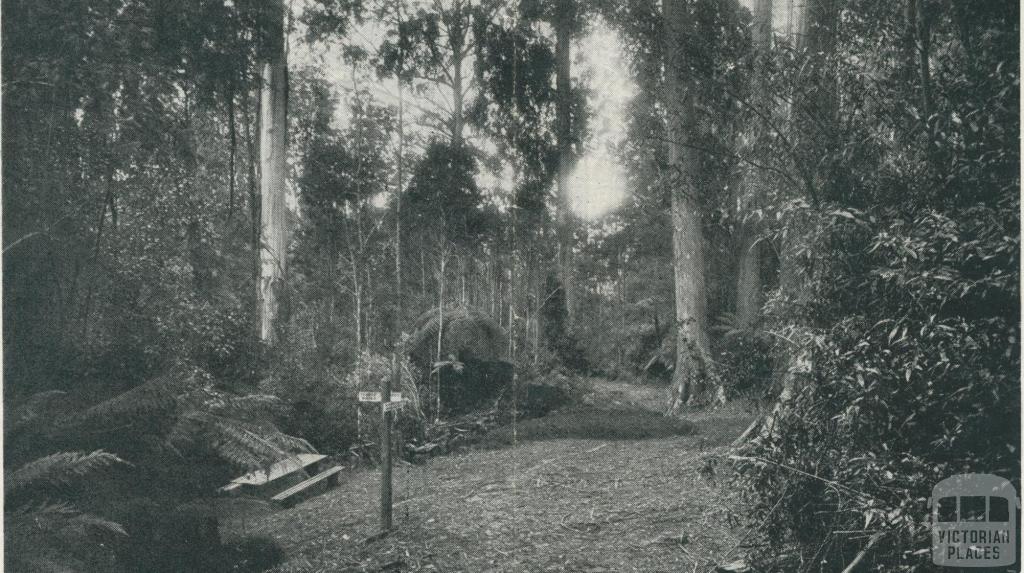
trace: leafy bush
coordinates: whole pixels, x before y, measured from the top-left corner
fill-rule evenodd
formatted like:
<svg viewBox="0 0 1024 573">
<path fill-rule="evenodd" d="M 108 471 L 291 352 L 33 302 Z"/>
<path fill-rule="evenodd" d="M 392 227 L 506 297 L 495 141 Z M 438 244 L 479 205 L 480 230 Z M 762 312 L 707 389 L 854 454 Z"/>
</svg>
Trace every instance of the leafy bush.
<svg viewBox="0 0 1024 573">
<path fill-rule="evenodd" d="M 748 450 L 739 470 L 754 496 L 752 520 L 770 543 L 760 551 L 768 569 L 839 571 L 874 539 L 861 568 L 888 571 L 930 569 L 926 501 L 931 487 L 945 477 L 966 472 L 994 473 L 1011 479 L 1020 490 L 1020 331 L 1019 62 L 1019 3 L 997 2 L 972 5 L 967 19 L 956 5 L 928 4 L 932 60 L 910 59 L 905 47 L 918 41 L 903 6 L 872 0 L 856 0 L 844 6 L 825 65 L 843 101 L 835 110 L 835 131 L 795 134 L 795 153 L 813 166 L 816 178 L 805 197 L 782 186 L 772 195 L 775 241 L 780 247 L 780 289 L 768 300 L 769 328 L 803 363 L 787 372 L 792 396 Z M 766 71 L 770 89 L 787 90 L 798 80 L 800 59 L 785 48 Z M 934 89 L 917 81 L 921 61 L 928 65 Z"/>
<path fill-rule="evenodd" d="M 419 372 L 406 357 L 400 357 L 398 363 L 400 381 L 397 388 L 392 381 L 392 392 L 401 392 L 406 403 L 394 416 L 394 428 L 406 437 L 421 436 L 426 418 L 424 414 L 425 398 L 422 388 L 418 386 Z M 364 351 L 356 368 L 346 376 L 345 383 L 352 400 L 353 410 L 360 405 L 355 400 L 359 391 L 377 392 L 381 390 L 383 381 L 392 376 L 392 358 Z M 362 436 L 371 441 L 377 440 L 379 435 L 380 405 L 363 405 Z"/>
<path fill-rule="evenodd" d="M 784 408 L 773 431 L 751 446 L 747 454 L 765 462 L 740 467 L 759 496 L 753 519 L 767 522 L 772 554 L 779 555 L 792 543 L 801 559 L 839 564 L 864 544 L 863 539 L 831 532 L 865 530 L 883 535 L 875 552 L 879 561 L 912 570 L 925 564 L 929 542 L 925 502 L 932 485 L 950 475 L 968 472 L 996 473 L 1016 481 L 1019 474 L 1019 367 L 1018 287 L 1015 276 L 1019 248 L 1014 227 L 994 208 L 976 204 L 944 213 L 928 210 L 907 221 L 884 209 L 871 214 L 843 209 L 822 219 L 819 231 L 832 244 L 859 244 L 862 249 L 834 252 L 826 280 L 817 281 L 811 313 L 828 316 L 828 308 L 857 309 L 834 317 L 834 323 L 808 338 L 814 363 L 812 378 Z"/>
<path fill-rule="evenodd" d="M 774 365 L 778 347 L 761 328 L 745 328 L 737 324 L 731 313 L 721 317 L 716 329 L 722 336 L 714 342 L 713 351 L 716 355 L 716 368 L 729 399 L 745 395 L 766 395 L 772 387 Z"/>
<path fill-rule="evenodd" d="M 540 417 L 571 403 L 574 397 L 570 388 L 563 384 L 541 382 L 540 380 L 517 386 L 516 403 L 516 409 L 520 416 L 525 418 Z"/>
</svg>

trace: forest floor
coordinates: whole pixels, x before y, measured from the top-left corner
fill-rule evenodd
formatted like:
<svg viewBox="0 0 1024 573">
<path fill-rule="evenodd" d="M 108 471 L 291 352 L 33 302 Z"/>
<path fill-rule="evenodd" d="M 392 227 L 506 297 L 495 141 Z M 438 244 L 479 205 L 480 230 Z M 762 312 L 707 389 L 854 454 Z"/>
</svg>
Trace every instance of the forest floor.
<svg viewBox="0 0 1024 573">
<path fill-rule="evenodd" d="M 683 415 L 686 424 L 671 420 L 670 431 L 656 431 L 643 439 L 618 439 L 612 432 L 601 438 L 575 436 L 564 420 L 572 420 L 582 428 L 606 426 L 608 421 L 665 429 L 663 388 L 592 379 L 592 391 L 583 403 L 547 417 L 519 422 L 513 446 L 471 450 L 439 457 L 418 465 L 401 462 L 394 469 L 394 529 L 387 537 L 373 538 L 378 529 L 379 471 L 365 467 L 342 474 L 341 485 L 296 507 L 222 521 L 225 536 L 268 535 L 283 546 L 288 559 L 274 571 L 711 571 L 714 565 L 738 558 L 744 531 L 737 516 L 744 515 L 740 495 L 729 483 L 724 458 L 730 444 L 752 420 L 753 414 L 739 404 Z M 564 422 L 550 424 L 551 416 Z"/>
</svg>

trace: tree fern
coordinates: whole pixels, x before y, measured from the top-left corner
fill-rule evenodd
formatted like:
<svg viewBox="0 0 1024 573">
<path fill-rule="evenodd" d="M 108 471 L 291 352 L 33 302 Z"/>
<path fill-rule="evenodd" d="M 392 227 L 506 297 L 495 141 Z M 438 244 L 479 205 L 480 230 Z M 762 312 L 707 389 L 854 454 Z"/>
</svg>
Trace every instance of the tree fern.
<svg viewBox="0 0 1024 573">
<path fill-rule="evenodd" d="M 52 423 L 46 416 L 52 409 L 54 402 L 66 396 L 66 392 L 58 390 L 51 390 L 32 394 L 11 409 L 8 422 L 10 425 L 9 432 L 17 432 L 29 425 L 41 420 Z"/>
<path fill-rule="evenodd" d="M 128 535 L 119 523 L 81 511 L 67 501 L 31 501 L 32 497 L 52 496 L 49 487 L 66 485 L 125 462 L 115 455 L 100 450 L 91 453 L 75 452 L 61 452 L 34 460 L 5 475 L 5 536 L 7 563 L 11 570 L 52 571 L 79 571 L 87 569 L 83 560 L 95 554 L 94 544 L 89 542 L 90 533 L 97 531 L 118 535 Z M 23 500 L 15 506 L 11 501 Z"/>
<path fill-rule="evenodd" d="M 95 543 L 90 542 L 89 535 L 93 530 L 126 537 L 126 532 L 120 524 L 79 510 L 69 503 L 59 502 L 27 505 L 6 512 L 5 525 L 5 560 L 9 570 L 22 571 L 72 572 L 88 570 L 85 560 L 97 557 Z"/>
<path fill-rule="evenodd" d="M 88 408 L 72 421 L 72 425 L 80 425 L 89 427 L 106 425 L 115 420 L 122 425 L 138 419 L 170 415 L 176 410 L 179 397 L 198 381 L 196 371 L 187 372 L 178 366 L 167 374 L 157 377 L 121 394 Z"/>
<path fill-rule="evenodd" d="M 66 535 L 84 536 L 89 528 L 94 528 L 122 535 L 128 535 L 120 524 L 79 510 L 67 502 L 45 503 L 37 505 L 26 505 L 12 512 L 10 516 L 13 522 L 20 521 L 31 522 L 31 528 L 37 532 Z"/>
<path fill-rule="evenodd" d="M 211 377 L 201 370 L 180 364 L 166 373 L 114 397 L 89 407 L 65 423 L 53 428 L 53 436 L 60 436 L 60 443 L 112 438 L 111 430 L 132 426 L 140 430 L 127 435 L 130 444 L 123 444 L 134 452 L 174 452 L 183 457 L 190 451 L 205 450 L 236 466 L 249 469 L 265 466 L 300 452 L 316 451 L 307 441 L 284 434 L 273 424 L 284 405 L 277 397 L 265 394 L 237 395 L 216 388 Z M 125 461 L 113 454 L 98 450 L 90 454 L 71 451 L 54 454 L 33 461 L 7 475 L 8 495 L 35 485 L 64 485 L 97 469 Z M 26 407 L 57 399 L 59 395 L 47 395 L 26 402 Z M 36 414 L 28 412 L 19 415 L 28 419 Z M 124 439 L 125 433 L 118 432 L 118 439 Z"/>
<path fill-rule="evenodd" d="M 197 446 L 206 447 L 223 459 L 237 466 L 252 469 L 263 467 L 299 452 L 315 452 L 314 448 L 305 440 L 284 434 L 271 424 L 266 422 L 252 422 L 201 411 L 192 411 L 180 417 L 168 437 L 173 446 L 179 449 L 189 446 Z"/>
<path fill-rule="evenodd" d="M 4 479 L 7 496 L 13 495 L 30 486 L 41 485 L 57 486 L 66 485 L 91 473 L 119 464 L 127 464 L 124 460 L 113 454 L 98 450 L 90 453 L 76 452 L 60 452 L 34 460 L 7 474 Z"/>
</svg>

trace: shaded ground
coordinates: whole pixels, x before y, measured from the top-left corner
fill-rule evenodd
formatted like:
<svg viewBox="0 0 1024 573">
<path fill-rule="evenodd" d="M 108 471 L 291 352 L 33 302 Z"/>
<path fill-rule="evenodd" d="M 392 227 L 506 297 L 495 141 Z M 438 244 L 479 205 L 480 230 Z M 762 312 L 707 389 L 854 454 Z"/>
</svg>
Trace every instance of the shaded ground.
<svg viewBox="0 0 1024 573">
<path fill-rule="evenodd" d="M 287 510 L 259 512 L 224 522 L 225 536 L 263 534 L 277 539 L 289 556 L 277 571 L 579 571 L 704 571 L 736 549 L 742 534 L 736 516 L 741 514 L 739 498 L 716 470 L 718 459 L 752 419 L 738 406 L 686 416 L 687 423 L 663 420 L 658 412 L 665 402 L 660 389 L 595 380 L 586 405 L 518 425 L 510 447 L 476 450 L 438 458 L 417 466 L 401 463 L 395 467 L 395 532 L 381 539 L 366 541 L 377 532 L 379 473 L 372 469 L 344 473 L 339 488 Z M 575 437 L 605 427 L 626 427 L 621 435 L 601 429 L 602 439 Z M 505 442 L 511 429 L 505 429 L 499 442 Z"/>
</svg>

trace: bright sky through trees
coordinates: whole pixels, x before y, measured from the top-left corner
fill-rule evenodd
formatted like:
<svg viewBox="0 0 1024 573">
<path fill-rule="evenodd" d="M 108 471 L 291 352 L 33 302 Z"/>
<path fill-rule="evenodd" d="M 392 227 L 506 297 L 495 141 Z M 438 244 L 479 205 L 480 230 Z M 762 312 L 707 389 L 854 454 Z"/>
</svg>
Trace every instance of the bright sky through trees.
<svg viewBox="0 0 1024 573">
<path fill-rule="evenodd" d="M 588 219 L 596 219 L 618 206 L 627 195 L 626 179 L 614 151 L 625 135 L 625 107 L 636 90 L 621 52 L 620 39 L 601 22 L 592 28 L 591 33 L 580 42 L 579 53 L 582 60 L 580 69 L 589 76 L 589 83 L 593 91 L 591 99 L 594 115 L 591 121 L 593 133 L 581 158 L 577 165 L 571 181 L 571 205 L 578 216 Z"/>
<path fill-rule="evenodd" d="M 581 74 L 592 91 L 589 99 L 593 115 L 590 120 L 591 134 L 573 175 L 571 186 L 571 205 L 578 217 L 593 220 L 613 210 L 627 195 L 626 180 L 615 153 L 625 134 L 625 107 L 637 90 L 622 54 L 620 38 L 603 22 L 597 21 L 591 27 L 588 35 L 580 40 L 574 51 L 577 63 L 574 67 L 574 76 Z M 397 103 L 394 81 L 375 81 L 371 74 L 354 81 L 353 68 L 342 61 L 340 46 L 311 46 L 299 40 L 300 30 L 293 34 L 291 45 L 293 66 L 318 66 L 343 99 L 357 82 L 371 90 L 376 98 L 393 105 Z M 377 22 L 368 22 L 354 28 L 348 41 L 363 48 L 372 56 L 383 37 L 383 30 Z M 504 173 L 494 173 L 482 168 L 478 175 L 482 188 L 510 191 L 514 185 L 514 175 L 509 169 Z M 349 120 L 346 105 L 338 108 L 338 126 L 345 126 Z M 420 110 L 411 104 L 406 110 L 408 122 L 415 122 Z M 384 195 L 374 198 L 374 204 L 381 209 L 390 199 Z M 418 129 L 415 125 L 406 125 L 409 132 Z M 488 142 L 478 141 L 482 146 L 493 148 Z"/>
</svg>

